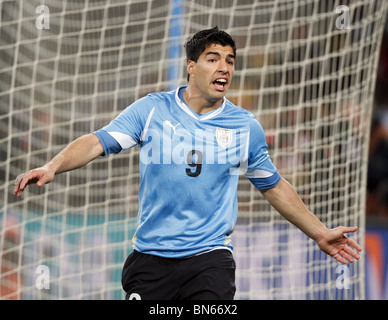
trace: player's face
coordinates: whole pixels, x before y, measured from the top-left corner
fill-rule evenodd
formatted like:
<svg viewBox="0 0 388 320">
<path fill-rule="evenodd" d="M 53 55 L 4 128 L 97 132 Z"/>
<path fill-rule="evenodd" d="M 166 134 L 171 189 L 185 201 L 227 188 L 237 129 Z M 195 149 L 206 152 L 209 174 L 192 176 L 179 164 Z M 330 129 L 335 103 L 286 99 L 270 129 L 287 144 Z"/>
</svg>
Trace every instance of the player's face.
<svg viewBox="0 0 388 320">
<path fill-rule="evenodd" d="M 190 75 L 190 79 L 195 86 L 199 93 L 209 101 L 218 101 L 224 97 L 230 85 L 233 75 L 235 58 L 233 48 L 229 46 L 223 46 L 216 44 L 214 44 L 207 47 L 203 53 L 198 58 L 197 62 L 189 61 L 188 67 L 188 71 Z"/>
</svg>

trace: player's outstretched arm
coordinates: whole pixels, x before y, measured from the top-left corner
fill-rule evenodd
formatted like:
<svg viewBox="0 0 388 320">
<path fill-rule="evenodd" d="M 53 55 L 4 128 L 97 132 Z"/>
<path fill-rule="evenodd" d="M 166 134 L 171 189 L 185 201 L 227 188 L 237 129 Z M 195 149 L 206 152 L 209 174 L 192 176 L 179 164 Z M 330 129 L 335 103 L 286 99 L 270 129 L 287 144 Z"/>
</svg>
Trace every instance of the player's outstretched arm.
<svg viewBox="0 0 388 320">
<path fill-rule="evenodd" d="M 359 255 L 356 251 L 361 251 L 361 246 L 355 241 L 347 238 L 344 234 L 357 231 L 358 227 L 338 227 L 333 229 L 329 229 L 314 215 L 310 212 L 292 186 L 286 180 L 282 178 L 280 182 L 273 188 L 261 191 L 264 196 L 281 215 L 296 226 L 308 236 L 316 242 L 321 250 L 334 258 L 341 263 L 353 262 L 355 259 L 359 259 Z"/>
<path fill-rule="evenodd" d="M 24 190 L 29 184 L 35 184 L 40 187 L 52 181 L 55 175 L 64 172 L 73 170 L 82 167 L 97 157 L 103 154 L 104 150 L 98 138 L 93 134 L 87 134 L 75 140 L 71 143 L 50 161 L 43 166 L 29 171 L 18 176 L 15 181 L 14 194 L 20 198 Z"/>
</svg>

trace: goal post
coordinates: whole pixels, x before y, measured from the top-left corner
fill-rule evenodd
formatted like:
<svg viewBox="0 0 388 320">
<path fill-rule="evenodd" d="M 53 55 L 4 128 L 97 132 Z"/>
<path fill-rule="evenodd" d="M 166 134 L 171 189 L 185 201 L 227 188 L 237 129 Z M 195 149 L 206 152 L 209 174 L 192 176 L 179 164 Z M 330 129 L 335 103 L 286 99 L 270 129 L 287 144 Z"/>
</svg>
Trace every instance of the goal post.
<svg viewBox="0 0 388 320">
<path fill-rule="evenodd" d="M 0 0 L 0 299 L 122 299 L 121 276 L 122 265 L 130 251 L 138 212 L 139 154 L 137 147 L 113 156 L 101 157 L 81 169 L 59 175 L 44 188 L 28 187 L 20 200 L 12 194 L 16 175 L 45 163 L 77 137 L 101 128 L 131 103 L 150 92 L 168 90 L 187 81 L 183 44 L 195 31 L 216 26 L 229 32 L 237 43 L 236 71 L 227 99 L 255 114 L 265 130 L 271 158 L 283 176 L 291 182 L 309 208 L 329 227 L 359 225 L 359 232 L 350 236 L 363 245 L 365 230 L 366 180 L 369 134 L 378 61 L 387 8 L 386 0 L 209 0 L 138 0 L 84 1 L 64 0 L 28 1 Z M 239 216 L 232 240 L 236 262 L 236 299 L 365 299 L 364 256 L 352 265 L 342 266 L 321 252 L 315 244 L 275 212 L 247 179 L 241 176 L 238 188 Z"/>
</svg>

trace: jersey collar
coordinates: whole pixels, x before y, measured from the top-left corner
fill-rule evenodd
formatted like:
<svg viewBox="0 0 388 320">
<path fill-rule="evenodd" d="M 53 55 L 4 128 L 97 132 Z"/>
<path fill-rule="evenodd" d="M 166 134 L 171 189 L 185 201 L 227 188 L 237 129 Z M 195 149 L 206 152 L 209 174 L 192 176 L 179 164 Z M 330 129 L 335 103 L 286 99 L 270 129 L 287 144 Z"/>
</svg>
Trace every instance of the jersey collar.
<svg viewBox="0 0 388 320">
<path fill-rule="evenodd" d="M 180 99 L 179 95 L 179 91 L 181 88 L 185 88 L 188 86 L 181 86 L 176 89 L 175 94 L 175 99 L 178 105 L 182 110 L 195 119 L 201 121 L 210 119 L 218 115 L 222 112 L 225 107 L 226 103 L 226 99 L 227 98 L 223 97 L 223 101 L 220 107 L 208 113 L 201 117 L 197 117 L 199 116 L 189 108 L 185 102 Z"/>
</svg>

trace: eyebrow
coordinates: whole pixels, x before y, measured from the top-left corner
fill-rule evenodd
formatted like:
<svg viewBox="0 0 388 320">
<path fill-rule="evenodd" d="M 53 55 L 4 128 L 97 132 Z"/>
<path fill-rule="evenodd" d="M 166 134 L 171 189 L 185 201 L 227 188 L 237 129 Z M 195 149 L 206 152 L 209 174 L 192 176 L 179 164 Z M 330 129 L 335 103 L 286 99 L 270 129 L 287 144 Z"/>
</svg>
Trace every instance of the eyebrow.
<svg viewBox="0 0 388 320">
<path fill-rule="evenodd" d="M 206 53 L 205 56 L 212 55 L 216 55 L 221 57 L 220 53 L 211 51 L 210 51 Z M 232 58 L 235 59 L 235 56 L 232 54 L 228 54 L 227 56 L 228 58 Z"/>
</svg>

